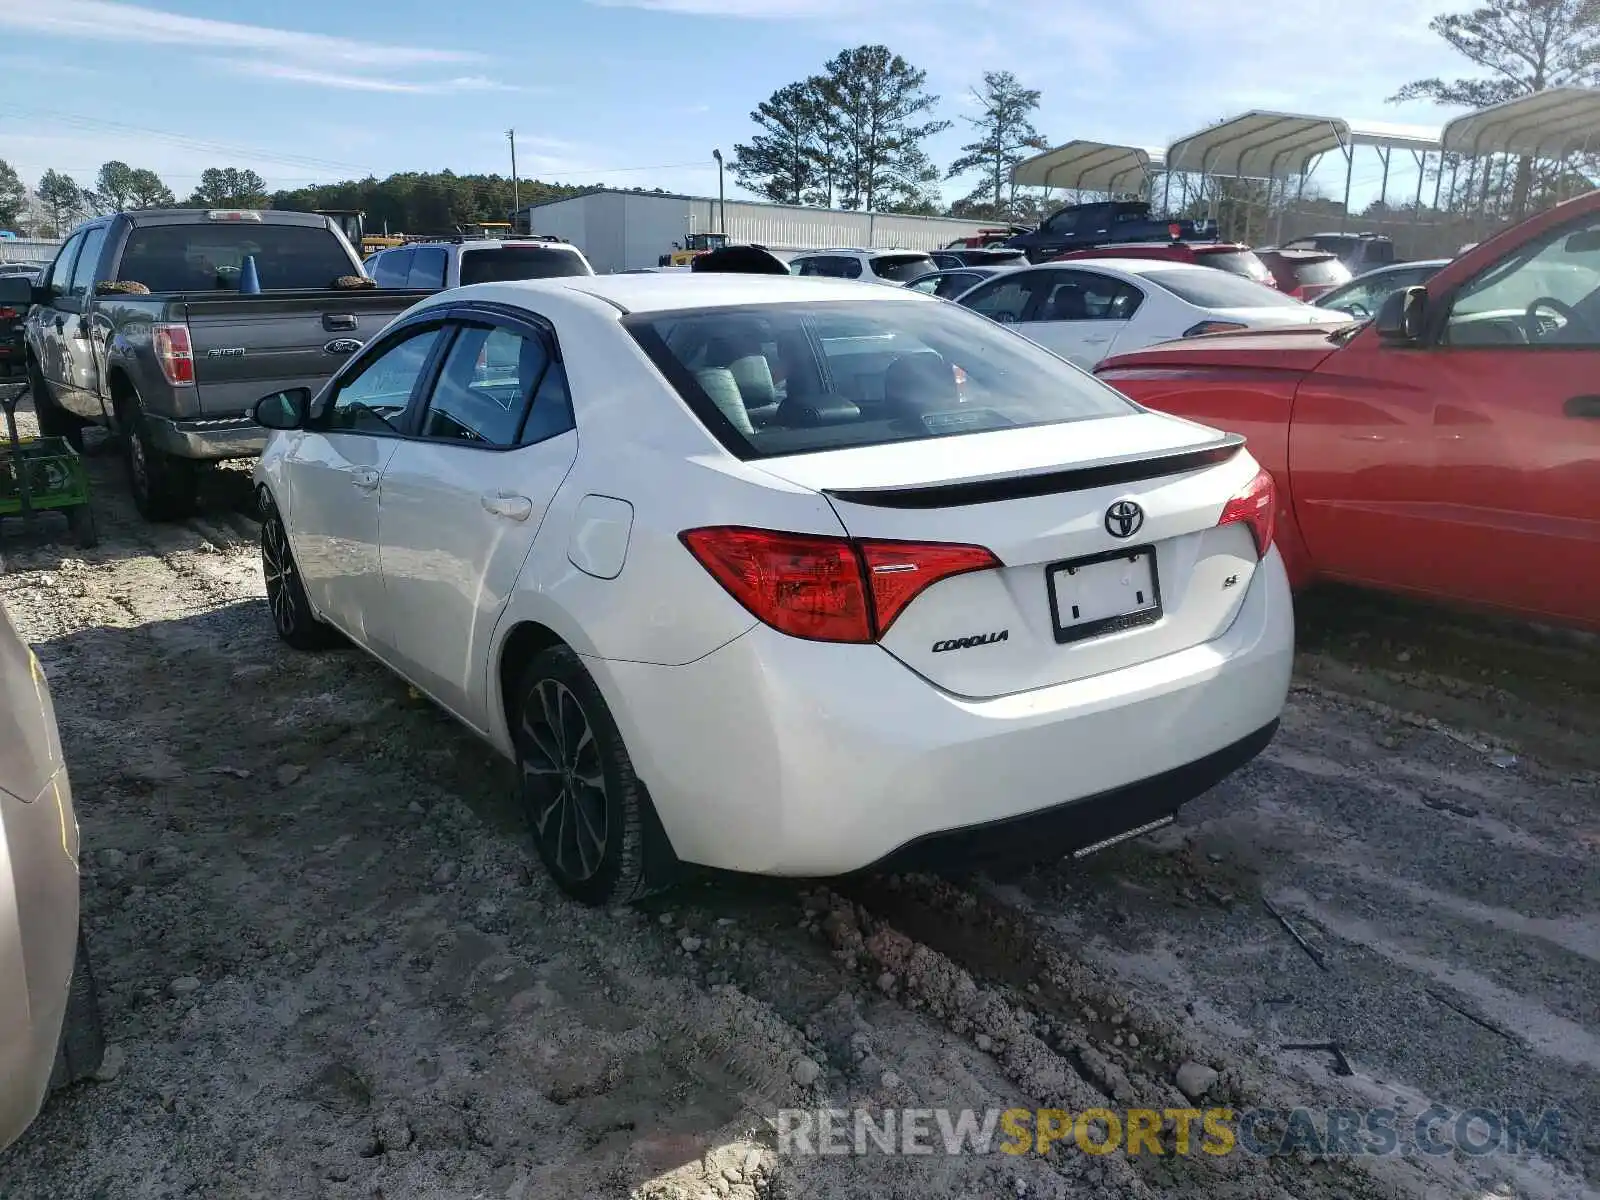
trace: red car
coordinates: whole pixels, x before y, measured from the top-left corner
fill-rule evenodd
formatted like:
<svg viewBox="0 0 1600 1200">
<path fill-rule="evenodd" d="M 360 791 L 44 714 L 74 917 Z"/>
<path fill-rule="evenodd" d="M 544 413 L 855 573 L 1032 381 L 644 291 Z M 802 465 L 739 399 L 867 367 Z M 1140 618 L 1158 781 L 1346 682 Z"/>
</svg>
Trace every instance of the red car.
<svg viewBox="0 0 1600 1200">
<path fill-rule="evenodd" d="M 1337 580 L 1600 631 L 1600 191 L 1591 191 L 1505 231 L 1443 267 L 1425 286 L 1403 289 L 1386 298 L 1374 320 L 1337 329 L 1226 333 L 1177 341 L 1105 359 L 1095 373 L 1142 404 L 1246 435 L 1251 452 L 1275 478 L 1279 503 L 1277 542 L 1294 583 Z"/>
<path fill-rule="evenodd" d="M 1310 304 L 1326 293 L 1351 281 L 1355 277 L 1336 253 L 1311 250 L 1263 250 L 1257 255 L 1275 280 L 1278 289 Z"/>
<path fill-rule="evenodd" d="M 1093 258 L 1131 258 L 1167 260 L 1209 266 L 1248 278 L 1269 287 L 1278 287 L 1273 274 L 1250 247 L 1239 243 L 1193 243 L 1182 241 L 1142 242 L 1104 245 L 1082 250 L 1064 252 L 1049 260 L 1055 262 Z"/>
</svg>

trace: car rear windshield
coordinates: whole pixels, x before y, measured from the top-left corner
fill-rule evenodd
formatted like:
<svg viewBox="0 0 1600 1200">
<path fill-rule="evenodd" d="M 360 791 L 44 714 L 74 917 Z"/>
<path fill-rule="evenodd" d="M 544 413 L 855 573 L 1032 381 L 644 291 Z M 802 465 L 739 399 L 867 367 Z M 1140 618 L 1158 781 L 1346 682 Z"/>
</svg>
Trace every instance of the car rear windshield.
<svg viewBox="0 0 1600 1200">
<path fill-rule="evenodd" d="M 871 268 L 874 274 L 881 278 L 900 283 L 906 283 L 937 268 L 931 257 L 921 254 L 913 255 L 885 255 L 874 257 L 871 261 Z"/>
<path fill-rule="evenodd" d="M 704 425 L 737 457 L 752 459 L 1122 415 L 1138 410 L 1121 395 L 1009 330 L 957 305 L 908 299 L 877 302 L 795 303 L 633 315 L 623 324 Z"/>
<path fill-rule="evenodd" d="M 1341 285 L 1351 281 L 1353 276 L 1348 267 L 1336 258 L 1301 261 L 1290 260 L 1289 264 L 1299 285 Z"/>
<path fill-rule="evenodd" d="M 1257 255 L 1251 250 L 1200 251 L 1196 252 L 1195 261 L 1202 265 L 1218 269 L 1262 283 L 1270 285 L 1273 279 L 1271 272 Z"/>
<path fill-rule="evenodd" d="M 1142 278 L 1201 308 L 1258 308 L 1299 306 L 1302 302 L 1266 285 L 1238 275 L 1209 269 L 1201 271 L 1160 269 L 1142 273 Z"/>
<path fill-rule="evenodd" d="M 357 274 L 357 269 L 332 231 L 320 226 L 280 225 L 242 221 L 136 226 L 129 235 L 118 270 L 119 280 L 142 283 L 153 292 L 206 291 L 237 291 L 245 258 L 253 257 L 260 286 L 264 291 L 330 289 L 338 278 Z"/>
<path fill-rule="evenodd" d="M 462 285 L 481 283 L 575 276 L 590 274 L 580 256 L 570 250 L 539 246 L 519 246 L 465 250 L 461 254 L 460 276 Z"/>
</svg>

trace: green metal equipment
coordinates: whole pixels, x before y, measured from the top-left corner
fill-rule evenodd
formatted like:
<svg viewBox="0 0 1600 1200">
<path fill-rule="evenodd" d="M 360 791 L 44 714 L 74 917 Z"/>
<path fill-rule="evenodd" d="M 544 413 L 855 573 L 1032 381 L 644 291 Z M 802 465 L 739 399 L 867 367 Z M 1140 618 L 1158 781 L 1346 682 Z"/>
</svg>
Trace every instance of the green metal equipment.
<svg viewBox="0 0 1600 1200">
<path fill-rule="evenodd" d="M 4 409 L 7 441 L 0 445 L 0 518 L 11 517 L 34 518 L 46 510 L 61 512 L 78 546 L 86 548 L 96 545 L 98 538 L 90 502 L 89 480 L 82 458 L 62 437 L 20 437 L 15 413 L 26 386 L 0 383 L 0 406 Z"/>
</svg>

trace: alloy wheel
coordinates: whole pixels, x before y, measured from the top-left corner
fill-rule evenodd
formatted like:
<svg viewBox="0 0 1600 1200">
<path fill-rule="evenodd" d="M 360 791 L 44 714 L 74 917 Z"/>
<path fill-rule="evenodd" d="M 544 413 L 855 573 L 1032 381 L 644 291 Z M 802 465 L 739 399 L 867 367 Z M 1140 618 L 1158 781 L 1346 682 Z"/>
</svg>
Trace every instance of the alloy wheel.
<svg viewBox="0 0 1600 1200">
<path fill-rule="evenodd" d="M 264 522 L 262 547 L 263 567 L 267 596 L 274 621 L 281 634 L 291 635 L 296 627 L 292 584 L 294 580 L 295 565 L 281 520 L 274 513 Z"/>
<path fill-rule="evenodd" d="M 599 746 L 584 708 L 566 684 L 546 678 L 537 684 L 521 717 L 525 748 L 521 765 L 525 782 L 531 785 L 533 831 L 559 870 L 575 881 L 592 879 L 604 860 L 607 842 L 607 794 Z"/>
</svg>

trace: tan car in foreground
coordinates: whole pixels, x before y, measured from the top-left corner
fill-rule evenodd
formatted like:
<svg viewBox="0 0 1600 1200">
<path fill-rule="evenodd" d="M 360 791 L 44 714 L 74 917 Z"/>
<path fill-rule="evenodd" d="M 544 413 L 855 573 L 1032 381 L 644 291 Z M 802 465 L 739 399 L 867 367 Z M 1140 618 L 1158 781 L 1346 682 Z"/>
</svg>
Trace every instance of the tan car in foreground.
<svg viewBox="0 0 1600 1200">
<path fill-rule="evenodd" d="M 0 1149 L 17 1139 L 37 1115 L 50 1089 L 88 1077 L 99 1068 L 103 1047 L 93 981 L 79 935 L 79 836 L 49 688 L 37 659 L 0 606 Z"/>
</svg>

